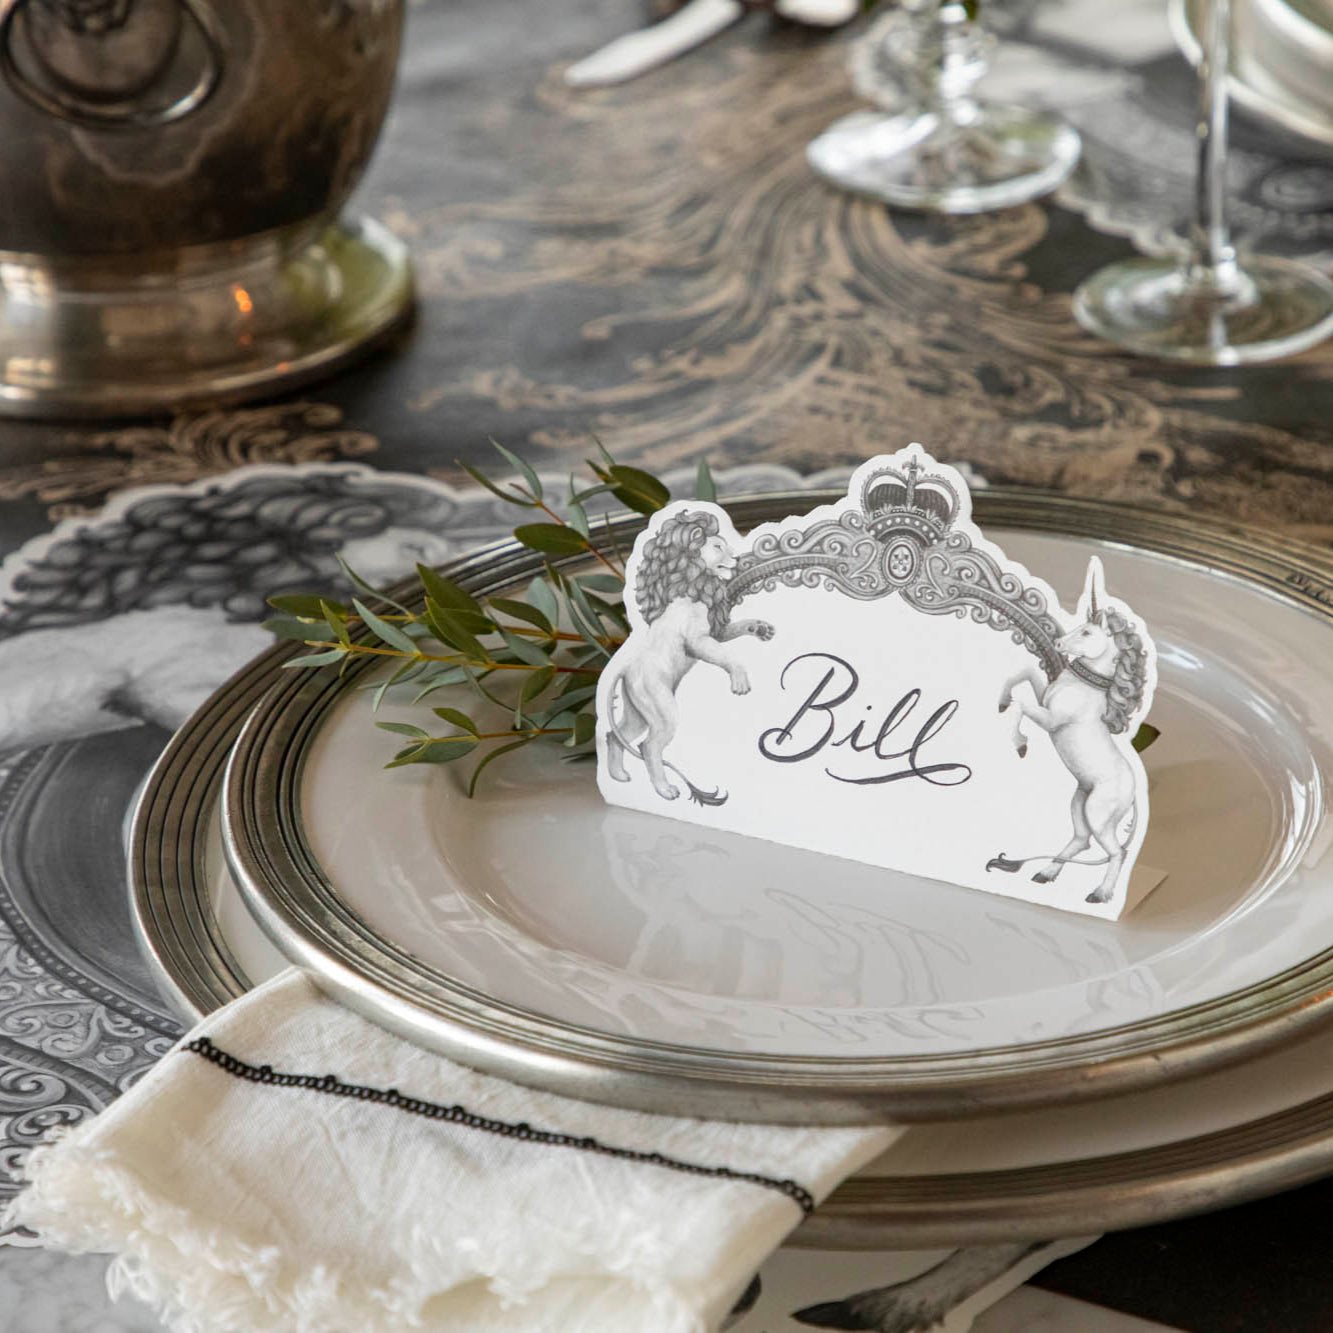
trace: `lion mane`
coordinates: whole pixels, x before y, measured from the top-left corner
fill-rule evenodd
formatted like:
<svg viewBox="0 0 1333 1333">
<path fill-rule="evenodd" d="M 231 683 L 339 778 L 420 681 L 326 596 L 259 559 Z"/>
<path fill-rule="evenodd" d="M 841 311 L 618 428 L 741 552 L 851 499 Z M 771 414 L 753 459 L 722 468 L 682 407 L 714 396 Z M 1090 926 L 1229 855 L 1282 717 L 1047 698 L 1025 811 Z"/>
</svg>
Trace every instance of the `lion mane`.
<svg viewBox="0 0 1333 1333">
<path fill-rule="evenodd" d="M 707 607 L 711 634 L 717 638 L 727 628 L 732 608 L 726 583 L 702 563 L 699 553 L 705 542 L 720 531 L 716 514 L 684 511 L 667 518 L 645 546 L 636 577 L 637 603 L 646 623 L 652 624 L 673 601 L 682 598 L 702 604 Z"/>
</svg>

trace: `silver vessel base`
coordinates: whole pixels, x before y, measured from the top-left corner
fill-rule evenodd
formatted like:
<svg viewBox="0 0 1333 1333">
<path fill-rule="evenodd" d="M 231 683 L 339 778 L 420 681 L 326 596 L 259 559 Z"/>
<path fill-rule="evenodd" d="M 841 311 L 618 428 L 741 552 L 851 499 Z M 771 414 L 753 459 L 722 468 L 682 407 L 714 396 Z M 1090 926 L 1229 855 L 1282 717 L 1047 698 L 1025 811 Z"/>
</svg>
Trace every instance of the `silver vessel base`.
<svg viewBox="0 0 1333 1333">
<path fill-rule="evenodd" d="M 147 264 L 141 260 L 52 262 L 39 256 L 0 252 L 0 416 L 94 418 L 146 415 L 282 392 L 332 372 L 369 349 L 405 322 L 413 305 L 411 272 L 406 247 L 379 224 L 367 220 L 348 218 L 269 233 L 239 243 L 180 251 Z"/>
</svg>

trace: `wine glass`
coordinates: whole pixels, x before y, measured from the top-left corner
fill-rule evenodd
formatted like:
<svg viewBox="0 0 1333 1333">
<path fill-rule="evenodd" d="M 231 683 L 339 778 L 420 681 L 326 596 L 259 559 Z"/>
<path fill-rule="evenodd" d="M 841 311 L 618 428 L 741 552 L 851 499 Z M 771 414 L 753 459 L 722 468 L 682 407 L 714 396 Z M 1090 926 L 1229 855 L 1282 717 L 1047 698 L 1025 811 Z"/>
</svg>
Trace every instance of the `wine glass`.
<svg viewBox="0 0 1333 1333">
<path fill-rule="evenodd" d="M 1015 205 L 1054 189 L 1073 169 L 1082 147 L 1077 132 L 1053 114 L 1031 108 L 987 102 L 973 96 L 973 87 L 985 71 L 993 38 L 975 20 L 975 0 L 905 0 L 873 27 L 853 53 L 853 78 L 857 90 L 881 109 L 856 112 L 839 120 L 808 146 L 808 159 L 816 171 L 837 186 L 905 208 L 946 213 L 974 213 Z"/>
<path fill-rule="evenodd" d="M 1239 259 L 1226 222 L 1227 87 L 1230 35 L 1230 0 L 1210 0 L 1202 26 L 1198 123 L 1199 154 L 1195 194 L 1196 215 L 1190 229 L 1188 254 L 1181 260 L 1138 258 L 1109 265 L 1093 274 L 1073 294 L 1073 313 L 1084 328 L 1133 352 L 1197 364 L 1228 365 L 1272 359 L 1305 349 L 1333 334 L 1333 282 L 1308 265 L 1269 256 L 1252 255 Z"/>
</svg>

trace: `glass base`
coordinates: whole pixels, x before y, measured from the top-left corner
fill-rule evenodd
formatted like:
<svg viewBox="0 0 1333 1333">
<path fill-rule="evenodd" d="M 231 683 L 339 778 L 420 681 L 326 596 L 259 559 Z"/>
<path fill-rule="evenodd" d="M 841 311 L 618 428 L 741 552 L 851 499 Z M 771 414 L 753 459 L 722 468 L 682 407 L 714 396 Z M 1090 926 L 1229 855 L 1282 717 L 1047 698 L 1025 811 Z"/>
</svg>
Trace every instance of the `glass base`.
<svg viewBox="0 0 1333 1333">
<path fill-rule="evenodd" d="M 1305 264 L 1270 257 L 1250 256 L 1241 261 L 1237 279 L 1226 291 L 1194 277 L 1184 265 L 1169 260 L 1137 259 L 1110 265 L 1086 280 L 1074 293 L 1073 311 L 1080 324 L 1091 332 L 1136 353 L 1204 365 L 1229 365 L 1273 359 L 1299 352 L 1333 335 L 1333 282 Z"/>
<path fill-rule="evenodd" d="M 1016 205 L 1051 191 L 1070 173 L 1078 159 L 1082 143 L 1076 131 L 1054 115 L 1025 107 L 980 103 L 971 107 L 975 114 L 965 124 L 947 120 L 934 112 L 913 111 L 898 115 L 865 110 L 840 119 L 808 146 L 807 157 L 813 168 L 834 185 L 905 208 L 965 215 Z"/>
</svg>

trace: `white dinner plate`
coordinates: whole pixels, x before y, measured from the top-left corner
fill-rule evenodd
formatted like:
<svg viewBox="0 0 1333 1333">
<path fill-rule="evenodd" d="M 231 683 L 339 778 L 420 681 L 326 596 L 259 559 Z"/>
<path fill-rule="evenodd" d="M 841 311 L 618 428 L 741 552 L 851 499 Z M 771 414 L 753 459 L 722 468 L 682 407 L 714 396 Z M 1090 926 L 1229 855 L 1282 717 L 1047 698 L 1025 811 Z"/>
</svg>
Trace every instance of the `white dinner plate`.
<svg viewBox="0 0 1333 1333">
<path fill-rule="evenodd" d="M 873 998 L 881 1009 L 967 1010 L 970 1022 L 1004 1022 L 1041 1009 L 1034 1040 L 1010 1045 L 1010 1056 L 1093 1038 L 1113 1051 L 1116 1038 L 1204 1026 L 1161 1061 L 1176 1072 L 1276 1043 L 1318 1010 L 1320 995 L 1301 991 L 1329 943 L 1314 894 L 1326 847 L 1322 789 L 1328 704 L 1315 677 L 1330 631 L 1318 603 L 1328 596 L 1328 563 L 1307 549 L 1175 520 L 1152 519 L 1119 550 L 1098 541 L 1115 587 L 1146 615 L 1163 647 L 1162 741 L 1148 754 L 1158 838 L 1143 855 L 1170 874 L 1159 894 L 1121 927 L 1070 918 L 954 890 L 951 911 L 933 918 L 931 899 L 895 901 L 883 959 L 902 972 L 894 995 L 874 966 L 840 971 L 847 999 Z M 718 909 L 702 871 L 682 884 L 673 859 L 639 855 L 639 838 L 698 837 L 698 830 L 641 815 L 615 833 L 638 868 L 627 881 L 600 825 L 612 814 L 580 800 L 567 770 L 510 772 L 487 799 L 460 805 L 447 774 L 396 774 L 393 834 L 374 832 L 384 811 L 372 796 L 357 843 L 375 858 L 422 826 L 455 833 L 407 840 L 439 874 L 396 860 L 361 897 L 353 883 L 371 863 L 345 858 L 350 788 L 334 779 L 340 744 L 356 750 L 355 791 L 375 788 L 365 754 L 369 724 L 355 705 L 330 708 L 306 763 L 299 807 L 312 842 L 375 935 L 410 934 L 411 952 L 434 971 L 450 957 L 437 940 L 441 911 L 498 938 L 467 958 L 521 958 L 505 985 L 533 987 L 527 964 L 556 954 L 559 980 L 575 974 L 570 1006 L 586 1005 L 599 980 L 620 987 L 602 1036 L 668 1048 L 681 998 L 736 1023 L 809 1007 L 809 951 L 819 965 L 869 918 L 851 863 L 828 861 L 830 893 L 806 905 L 814 924 L 776 937 L 782 967 L 746 971 L 747 932 L 732 903 Z M 925 1244 L 1126 1224 L 1289 1185 L 1323 1170 L 1330 1153 L 1327 1066 L 1333 1040 L 1316 1036 L 1309 1045 L 1261 1057 L 1265 1063 L 1082 1108 L 987 1117 L 984 1133 L 954 1124 L 914 1128 L 869 1175 L 847 1184 L 812 1223 L 807 1238 L 822 1244 Z M 220 694 L 164 756 L 139 810 L 134 860 L 139 921 L 176 991 L 196 1009 L 210 1009 L 278 961 L 248 930 L 208 840 L 221 759 L 241 717 L 275 672 L 263 660 Z M 556 810 L 585 831 L 587 897 L 550 887 L 562 855 L 540 862 L 525 855 Z M 983 503 L 1028 529 L 1068 527 L 1070 517 L 1132 517 L 1114 507 L 999 495 Z M 1051 559 L 1083 565 L 1089 539 L 1003 534 L 1004 545 L 1069 594 Z M 758 924 L 770 953 L 793 887 L 757 852 L 783 908 Z M 933 1052 L 966 1065 L 956 1025 L 925 1028 Z M 689 1049 L 727 1061 L 736 1033 L 709 1031 Z M 874 1060 L 918 1065 L 913 1042 L 880 1040 Z M 643 906 L 644 876 L 677 892 L 655 919 Z M 632 909 L 656 945 L 634 956 Z M 476 836 L 479 847 L 453 859 L 439 849 Z M 1227 575 L 1207 574 L 1195 562 L 1205 546 Z M 608 891 L 622 896 L 607 914 L 588 906 Z M 964 953 L 983 960 L 980 977 L 958 966 Z M 639 996 L 666 994 L 673 1004 L 636 1006 Z M 571 1007 L 553 1021 L 580 1036 Z M 532 990 L 514 989 L 500 1003 L 530 1002 Z M 912 1094 L 918 1111 L 948 1109 Z M 811 1049 L 791 1042 L 779 1061 Z M 921 1026 L 887 1025 L 916 1039 Z M 1029 993 L 1049 1002 L 1024 1010 Z"/>
<path fill-rule="evenodd" d="M 1252 546 L 1229 550 L 1219 533 L 1189 522 L 1091 502 L 987 496 L 985 523 L 1071 602 L 1092 549 L 1102 554 L 1108 584 L 1143 617 L 1158 643 L 1159 681 L 1152 715 L 1163 736 L 1147 755 L 1153 815 L 1140 858 L 1167 879 L 1137 911 L 1119 922 L 1099 921 L 603 804 L 590 769 L 564 765 L 560 750 L 535 747 L 514 758 L 470 801 L 457 768 L 377 769 L 365 671 L 287 673 L 246 722 L 228 767 L 223 827 L 229 862 L 250 907 L 281 949 L 351 1005 L 419 1042 L 506 1077 L 609 1102 L 712 1116 L 832 1123 L 959 1114 L 1110 1094 L 1255 1053 L 1333 1008 L 1333 914 L 1325 785 L 1333 771 L 1333 681 L 1325 671 L 1333 634 L 1320 563 L 1260 565 Z M 541 565 L 514 543 L 475 558 L 460 575 L 481 591 L 511 588 Z M 736 509 L 743 528 L 773 515 L 784 503 L 770 498 Z M 1244 557 L 1243 578 L 1184 560 L 1190 541 L 1200 562 Z M 1020 530 L 1058 514 L 1080 537 Z"/>
</svg>

